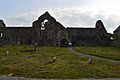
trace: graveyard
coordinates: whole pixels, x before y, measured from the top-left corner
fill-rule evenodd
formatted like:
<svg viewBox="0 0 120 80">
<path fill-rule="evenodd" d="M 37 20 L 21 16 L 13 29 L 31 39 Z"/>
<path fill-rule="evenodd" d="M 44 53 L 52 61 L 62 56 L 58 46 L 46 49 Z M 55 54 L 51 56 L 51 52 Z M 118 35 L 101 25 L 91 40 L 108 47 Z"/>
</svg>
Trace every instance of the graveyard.
<svg viewBox="0 0 120 80">
<path fill-rule="evenodd" d="M 75 54 L 71 51 L 69 51 L 67 47 L 51 47 L 47 46 L 41 47 L 36 47 L 36 51 L 34 48 L 35 48 L 34 46 L 24 45 L 14 45 L 8 44 L 0 47 L 0 74 L 1 76 L 20 77 L 39 78 L 46 79 L 70 79 L 89 78 L 119 78 L 120 76 L 120 64 L 108 61 L 104 61 L 95 59 L 94 58 L 91 64 L 88 64 L 89 59 L 86 57 L 79 56 Z M 89 50 L 89 55 L 93 55 L 95 56 L 107 58 L 107 59 L 119 61 L 120 59 L 120 48 L 106 47 L 99 47 L 101 46 L 93 47 L 84 47 L 74 47 L 73 50 L 87 54 Z M 107 54 L 104 54 L 105 53 Z M 107 55 L 108 54 L 110 55 Z"/>
</svg>

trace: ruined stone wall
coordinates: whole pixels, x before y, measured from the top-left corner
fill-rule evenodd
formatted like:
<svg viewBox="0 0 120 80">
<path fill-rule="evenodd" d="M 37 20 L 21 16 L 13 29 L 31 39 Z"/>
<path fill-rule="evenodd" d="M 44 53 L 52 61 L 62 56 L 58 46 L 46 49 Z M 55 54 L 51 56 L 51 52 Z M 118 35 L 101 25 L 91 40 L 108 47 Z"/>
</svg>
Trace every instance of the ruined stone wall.
<svg viewBox="0 0 120 80">
<path fill-rule="evenodd" d="M 45 13 L 38 18 L 38 20 L 34 21 L 33 24 L 33 28 L 35 29 L 36 33 L 36 40 L 39 45 L 57 45 L 58 43 L 57 38 L 58 34 L 57 34 L 60 30 L 65 29 L 62 24 L 61 24 L 54 19 L 47 11 L 46 13 Z"/>
<path fill-rule="evenodd" d="M 97 39 L 97 35 L 95 29 L 93 28 L 67 28 L 68 35 L 70 36 L 71 41 L 73 44 L 74 45 L 91 45 L 95 44 Z"/>
<path fill-rule="evenodd" d="M 73 45 L 106 45 L 110 44 L 109 41 L 110 41 L 110 37 L 107 32 L 101 20 L 98 20 L 96 23 L 96 24 L 95 28 L 65 28 L 61 23 L 57 22 L 55 18 L 54 18 L 47 12 L 46 12 L 40 16 L 37 20 L 33 22 L 32 27 L 6 27 L 3 21 L 1 19 L 0 22 L 0 33 L 2 33 L 1 36 L 2 34 L 1 42 L 9 43 L 22 44 L 34 44 L 36 43 L 41 46 L 55 46 L 60 45 L 62 46 L 70 44 L 68 43 L 73 43 Z"/>
<path fill-rule="evenodd" d="M 28 28 L 23 27 L 25 28 L 19 27 L 7 27 L 5 33 L 5 39 L 6 43 L 14 43 L 18 44 L 16 43 L 21 44 L 28 44 L 32 43 L 33 39 L 32 36 L 35 34 L 32 34 L 32 28 L 30 28 L 26 27 Z"/>
<path fill-rule="evenodd" d="M 96 32 L 98 35 L 98 43 L 102 45 L 110 45 L 111 43 L 110 36 L 105 28 L 105 27 L 102 21 L 100 20 L 99 19 L 96 23 L 95 27 L 96 31 Z"/>
<path fill-rule="evenodd" d="M 96 27 L 94 28 L 67 28 L 67 31 L 72 43 L 74 44 L 72 45 L 109 45 L 110 43 L 110 37 L 107 32 L 101 20 L 98 20 L 96 23 Z"/>
<path fill-rule="evenodd" d="M 114 32 L 114 41 L 113 45 L 119 47 L 120 47 L 120 25 Z"/>
<path fill-rule="evenodd" d="M 4 41 L 5 37 L 4 36 L 6 35 L 4 34 L 6 30 L 6 26 L 3 20 L 0 20 L 0 45 L 4 44 Z"/>
</svg>

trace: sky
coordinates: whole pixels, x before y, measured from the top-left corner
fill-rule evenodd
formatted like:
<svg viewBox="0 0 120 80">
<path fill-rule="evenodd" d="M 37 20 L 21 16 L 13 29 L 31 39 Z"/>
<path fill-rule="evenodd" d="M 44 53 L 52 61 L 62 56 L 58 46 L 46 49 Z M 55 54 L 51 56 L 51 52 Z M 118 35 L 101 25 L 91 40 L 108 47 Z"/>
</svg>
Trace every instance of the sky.
<svg viewBox="0 0 120 80">
<path fill-rule="evenodd" d="M 43 14 L 47 11 L 52 15 L 55 19 L 66 27 L 95 27 L 95 24 L 97 20 L 102 20 L 106 28 L 109 33 L 113 33 L 113 32 L 120 24 L 120 4 L 120 0 L 0 0 L 0 19 L 4 20 L 5 23 L 7 27 L 22 26 L 32 26 L 32 22 L 38 19 L 39 16 Z"/>
</svg>

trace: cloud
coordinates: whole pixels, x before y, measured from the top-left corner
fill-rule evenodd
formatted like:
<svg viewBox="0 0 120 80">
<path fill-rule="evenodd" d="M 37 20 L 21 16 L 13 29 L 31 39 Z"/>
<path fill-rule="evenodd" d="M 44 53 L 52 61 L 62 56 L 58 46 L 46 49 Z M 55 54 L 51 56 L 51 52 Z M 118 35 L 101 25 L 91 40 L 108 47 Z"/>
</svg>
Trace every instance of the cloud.
<svg viewBox="0 0 120 80">
<path fill-rule="evenodd" d="M 105 26 L 109 33 L 110 31 L 111 33 L 118 27 L 120 19 L 120 17 L 115 15 L 107 15 L 102 11 L 95 12 L 91 10 L 87 11 L 89 10 L 85 10 L 82 8 L 77 8 L 71 7 L 73 8 L 55 8 L 57 9 L 47 8 L 35 10 L 29 12 L 21 13 L 17 15 L 13 16 L 10 16 L 5 18 L 5 23 L 6 21 L 7 26 L 32 26 L 32 22 L 36 20 L 38 20 L 36 19 L 46 11 L 49 11 L 51 15 L 55 18 L 56 18 L 56 20 L 63 24 L 66 27 L 77 27 L 75 26 L 80 27 L 95 27 L 95 24 L 97 20 L 101 19 L 105 25 Z"/>
<path fill-rule="evenodd" d="M 33 26 L 31 24 L 34 19 L 36 16 L 36 14 L 31 12 L 27 13 L 28 12 L 24 13 L 23 13 L 13 16 L 6 17 L 5 21 L 8 27 L 11 26 Z"/>
<path fill-rule="evenodd" d="M 95 13 L 94 11 L 82 11 L 82 9 L 76 9 L 76 8 L 73 10 L 69 9 L 67 10 L 63 10 L 59 12 L 59 11 L 55 13 L 56 18 L 65 26 L 70 27 L 68 26 L 72 27 L 70 26 L 75 27 L 75 26 L 80 27 L 95 27 L 95 24 L 97 20 L 102 20 L 108 32 L 112 33 L 119 25 L 120 17 L 116 15 L 108 15 L 104 12 L 103 11 L 99 11 Z M 59 16 L 60 14 L 60 17 L 57 16 Z M 58 15 L 57 14 L 58 12 Z"/>
<path fill-rule="evenodd" d="M 12 1 L 13 2 L 6 0 L 1 0 L 1 4 L 2 6 L 0 7 L 1 11 L 1 15 L 4 15 L 8 17 L 3 17 L 3 19 L 7 25 L 8 26 L 32 26 L 32 22 L 34 21 L 42 14 L 46 11 L 49 11 L 52 16 L 56 18 L 56 20 L 63 24 L 66 27 L 72 26 L 73 27 L 79 26 L 80 27 L 95 27 L 95 22 L 99 19 L 101 19 L 104 23 L 105 26 L 108 31 L 112 33 L 119 25 L 120 18 L 119 13 L 120 13 L 119 6 L 120 0 L 115 0 L 117 1 L 111 0 L 76 0 L 78 1 L 72 0 L 52 0 L 54 1 L 48 0 L 38 0 L 34 1 L 30 0 L 19 0 L 21 1 L 16 0 Z M 13 15 L 11 15 L 12 13 L 13 11 Z M 41 7 L 40 8 L 40 9 L 37 8 Z M 24 12 L 27 11 L 29 11 L 28 12 Z M 27 10 L 32 10 L 30 11 Z M 17 4 L 18 2 L 19 4 Z M 20 12 L 22 13 L 19 13 Z"/>
</svg>

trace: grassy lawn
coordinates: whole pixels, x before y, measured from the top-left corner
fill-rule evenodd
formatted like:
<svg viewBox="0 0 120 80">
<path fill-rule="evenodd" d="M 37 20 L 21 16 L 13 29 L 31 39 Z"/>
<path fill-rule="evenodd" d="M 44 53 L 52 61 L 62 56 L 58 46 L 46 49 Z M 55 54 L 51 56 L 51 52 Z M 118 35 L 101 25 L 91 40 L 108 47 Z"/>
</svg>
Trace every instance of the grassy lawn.
<svg viewBox="0 0 120 80">
<path fill-rule="evenodd" d="M 53 47 L 38 47 L 36 52 L 17 52 L 20 50 L 32 49 L 33 48 L 26 45 L 19 45 L 21 46 L 13 45 L 5 45 L 7 46 L 0 47 L 0 75 L 7 75 L 11 74 L 13 76 L 26 77 L 43 78 L 55 78 L 59 79 L 60 78 L 64 79 L 71 78 L 71 79 L 76 78 L 74 79 L 83 78 L 101 78 L 112 77 L 120 78 L 120 64 L 114 64 L 106 62 L 103 62 L 95 60 L 94 59 L 93 64 L 90 65 L 87 63 L 88 59 L 84 58 L 82 58 L 73 54 L 66 49 L 67 48 Z M 52 63 L 49 64 L 50 61 L 53 60 L 53 57 L 56 57 L 56 61 Z M 6 55 L 6 51 L 9 51 L 8 55 L 7 53 Z"/>
<path fill-rule="evenodd" d="M 112 47 L 101 47 L 95 46 L 97 47 L 76 47 L 73 49 L 79 52 L 82 52 L 83 53 L 92 55 L 101 57 L 115 60 L 120 60 L 120 48 Z"/>
</svg>

